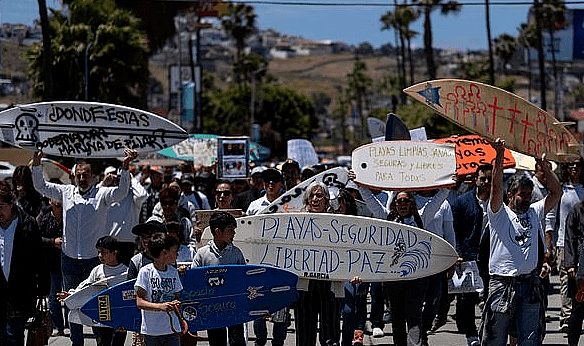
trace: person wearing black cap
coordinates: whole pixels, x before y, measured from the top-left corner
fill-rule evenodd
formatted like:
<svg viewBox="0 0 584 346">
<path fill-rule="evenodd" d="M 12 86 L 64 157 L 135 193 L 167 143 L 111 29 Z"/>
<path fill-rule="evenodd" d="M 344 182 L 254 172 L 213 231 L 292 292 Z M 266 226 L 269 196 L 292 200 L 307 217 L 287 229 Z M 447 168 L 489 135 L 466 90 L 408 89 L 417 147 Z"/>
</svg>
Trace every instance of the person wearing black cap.
<svg viewBox="0 0 584 346">
<path fill-rule="evenodd" d="M 138 224 L 132 228 L 132 233 L 138 237 L 140 252 L 131 258 L 128 268 L 128 280 L 135 279 L 141 267 L 145 265 L 153 262 L 153 258 L 149 250 L 150 241 L 152 234 L 159 232 L 166 233 L 166 228 L 164 224 L 157 221 L 152 220 L 145 223 Z"/>
<path fill-rule="evenodd" d="M 274 168 L 270 168 L 263 171 L 262 175 L 264 186 L 265 191 L 266 191 L 265 195 L 253 201 L 249 206 L 246 212 L 247 215 L 254 215 L 265 208 L 282 194 L 284 186 L 283 177 L 280 171 Z"/>
<path fill-rule="evenodd" d="M 282 166 L 282 172 L 284 180 L 286 190 L 289 190 L 301 182 L 300 177 L 300 166 L 298 162 L 290 158 L 288 158 Z"/>
</svg>

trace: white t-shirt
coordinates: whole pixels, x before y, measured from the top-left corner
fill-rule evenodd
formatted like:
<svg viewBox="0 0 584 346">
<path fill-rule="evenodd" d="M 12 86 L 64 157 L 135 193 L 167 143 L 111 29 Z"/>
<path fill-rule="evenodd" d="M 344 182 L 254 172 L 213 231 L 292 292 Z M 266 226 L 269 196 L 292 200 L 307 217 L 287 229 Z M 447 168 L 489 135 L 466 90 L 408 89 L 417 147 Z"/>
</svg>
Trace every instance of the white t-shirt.
<svg viewBox="0 0 584 346">
<path fill-rule="evenodd" d="M 501 206 L 497 213 L 493 213 L 489 203 L 487 212 L 490 228 L 490 247 L 489 274 L 493 275 L 508 276 L 517 276 L 531 273 L 537 267 L 538 253 L 538 237 L 543 237 L 543 233 L 541 222 L 544 215 L 544 207 L 545 199 L 532 204 L 526 213 L 521 214 L 517 214 L 505 205 Z"/>
<path fill-rule="evenodd" d="M 127 276 L 128 267 L 122 263 L 117 264 L 119 265 L 113 266 L 104 264 L 100 264 L 93 268 L 88 278 L 81 282 L 76 289 L 76 291 L 81 289 L 94 283 L 109 277 L 120 275 Z"/>
<path fill-rule="evenodd" d="M 259 212 L 264 210 L 267 206 L 269 206 L 271 202 L 270 203 L 265 195 L 251 202 L 246 212 L 246 215 L 251 216 L 251 215 L 255 215 Z"/>
<path fill-rule="evenodd" d="M 164 272 L 155 268 L 153 262 L 140 269 L 135 285 L 135 289 L 142 288 L 146 291 L 146 300 L 153 303 L 169 302 L 175 300 L 175 294 L 181 291 L 183 287 L 179 277 L 178 270 L 169 264 Z M 153 336 L 173 334 L 168 315 L 165 311 L 157 311 L 141 310 L 142 321 L 140 333 Z M 177 331 L 181 330 L 180 322 L 175 314 L 171 312 L 172 322 L 174 327 Z"/>
</svg>

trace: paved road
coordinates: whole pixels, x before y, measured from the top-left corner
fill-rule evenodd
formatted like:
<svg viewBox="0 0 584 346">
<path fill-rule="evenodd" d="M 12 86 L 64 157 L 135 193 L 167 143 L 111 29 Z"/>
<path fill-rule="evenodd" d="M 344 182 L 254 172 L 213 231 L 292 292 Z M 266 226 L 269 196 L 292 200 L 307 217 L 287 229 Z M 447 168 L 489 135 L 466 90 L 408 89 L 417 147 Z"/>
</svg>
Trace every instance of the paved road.
<svg viewBox="0 0 584 346">
<path fill-rule="evenodd" d="M 567 345 L 567 340 L 565 334 L 558 332 L 559 324 L 559 309 L 560 305 L 559 288 L 559 280 L 558 276 L 552 276 L 551 281 L 551 294 L 549 297 L 549 306 L 547 315 L 551 317 L 551 321 L 547 325 L 547 335 L 544 341 L 544 345 Z M 466 346 L 466 340 L 464 335 L 457 332 L 456 325 L 452 316 L 455 312 L 454 306 L 451 307 L 447 324 L 437 331 L 435 334 L 429 335 L 429 344 L 432 346 L 442 346 L 446 345 L 453 346 Z M 364 340 L 366 345 L 393 345 L 391 333 L 391 325 L 386 325 L 385 330 L 386 336 L 382 338 L 372 338 L 370 334 L 366 335 Z M 54 346 L 65 346 L 72 345 L 67 337 L 52 337 L 49 341 L 49 345 Z M 85 332 L 86 338 L 85 345 L 90 346 L 97 345 L 90 328 L 85 327 Z M 295 338 L 293 327 L 288 330 L 288 334 L 285 345 L 291 346 L 295 345 Z M 254 337 L 250 322 L 249 340 L 247 345 L 253 345 Z M 131 339 L 129 335 L 126 340 L 125 346 L 131 346 Z M 202 346 L 208 345 L 207 341 L 199 341 L 197 345 Z M 477 326 L 479 322 L 479 311 L 477 307 Z M 205 332 L 200 332 L 200 336 L 206 336 Z M 271 331 L 267 334 L 271 337 Z"/>
</svg>

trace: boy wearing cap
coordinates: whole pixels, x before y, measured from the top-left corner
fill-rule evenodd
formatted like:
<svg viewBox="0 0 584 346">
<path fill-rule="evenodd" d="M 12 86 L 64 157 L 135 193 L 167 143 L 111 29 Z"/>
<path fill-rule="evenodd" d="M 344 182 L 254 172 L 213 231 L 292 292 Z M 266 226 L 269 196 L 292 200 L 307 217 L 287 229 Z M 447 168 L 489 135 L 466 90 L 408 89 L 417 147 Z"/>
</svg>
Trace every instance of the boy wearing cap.
<svg viewBox="0 0 584 346">
<path fill-rule="evenodd" d="M 152 220 L 145 223 L 139 224 L 132 228 L 132 233 L 139 237 L 139 246 L 141 251 L 131 258 L 128 268 L 128 274 L 127 279 L 130 280 L 136 278 L 140 269 L 144 266 L 154 261 L 154 258 L 150 252 L 150 242 L 151 238 L 154 233 L 166 233 L 166 227 L 160 222 Z"/>
</svg>

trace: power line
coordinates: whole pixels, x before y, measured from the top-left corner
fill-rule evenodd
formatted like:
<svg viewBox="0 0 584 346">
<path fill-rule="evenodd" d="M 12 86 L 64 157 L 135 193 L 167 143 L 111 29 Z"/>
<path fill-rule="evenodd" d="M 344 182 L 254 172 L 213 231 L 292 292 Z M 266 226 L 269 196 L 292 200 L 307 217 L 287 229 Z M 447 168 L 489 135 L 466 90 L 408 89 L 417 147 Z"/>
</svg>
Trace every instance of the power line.
<svg viewBox="0 0 584 346">
<path fill-rule="evenodd" d="M 369 2 L 322 2 L 300 1 L 286 1 L 264 0 L 242 0 L 240 1 L 230 1 L 233 3 L 241 3 L 249 5 L 273 5 L 296 6 L 336 7 L 392 7 L 399 6 L 425 6 L 422 4 L 411 3 L 409 4 L 396 4 L 388 2 L 377 2 L 373 3 Z M 531 6 L 535 3 L 528 1 L 513 2 L 509 1 L 490 1 L 488 5 L 495 6 Z M 460 2 L 459 4 L 463 6 L 484 6 L 486 2 Z M 584 1 L 564 1 L 564 5 L 579 5 L 584 4 Z M 166 1 L 160 0 L 163 2 L 196 2 L 196 0 L 174 0 Z"/>
</svg>

